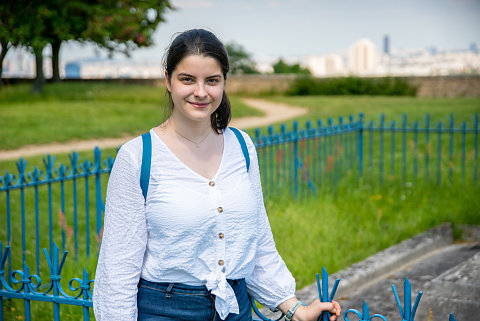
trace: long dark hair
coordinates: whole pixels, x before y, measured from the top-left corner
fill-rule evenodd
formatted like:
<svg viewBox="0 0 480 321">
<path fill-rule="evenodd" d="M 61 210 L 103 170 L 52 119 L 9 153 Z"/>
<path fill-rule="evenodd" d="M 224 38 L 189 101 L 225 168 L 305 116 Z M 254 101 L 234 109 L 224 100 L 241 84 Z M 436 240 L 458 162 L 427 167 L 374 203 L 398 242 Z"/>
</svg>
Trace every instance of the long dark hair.
<svg viewBox="0 0 480 321">
<path fill-rule="evenodd" d="M 227 79 L 227 75 L 229 68 L 228 54 L 223 44 L 213 33 L 203 29 L 193 29 L 182 32 L 175 38 L 168 49 L 164 58 L 164 65 L 169 82 L 173 72 L 179 63 L 188 55 L 200 55 L 214 58 L 220 66 L 225 80 Z M 231 106 L 227 94 L 223 91 L 222 101 L 217 109 L 211 116 L 211 125 L 214 130 L 219 133 L 228 126 L 231 118 Z M 167 89 L 171 111 L 174 109 L 171 93 Z"/>
</svg>

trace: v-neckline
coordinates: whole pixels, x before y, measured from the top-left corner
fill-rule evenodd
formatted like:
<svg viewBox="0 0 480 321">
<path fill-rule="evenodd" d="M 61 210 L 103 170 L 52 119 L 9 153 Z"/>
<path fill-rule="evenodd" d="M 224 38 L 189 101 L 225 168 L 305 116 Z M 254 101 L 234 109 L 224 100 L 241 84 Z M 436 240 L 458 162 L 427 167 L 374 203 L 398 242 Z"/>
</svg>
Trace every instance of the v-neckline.
<svg viewBox="0 0 480 321">
<path fill-rule="evenodd" d="M 220 162 L 220 163 L 216 171 L 216 172 L 212 178 L 208 178 L 202 175 L 194 170 L 183 162 L 168 146 L 160 137 L 155 131 L 152 127 L 151 132 L 152 134 L 152 131 L 154 136 L 159 141 L 177 162 L 178 162 L 185 168 L 196 176 L 200 178 L 204 181 L 210 181 L 215 180 L 221 171 L 222 170 L 225 157 L 226 153 L 226 140 L 225 133 L 225 129 L 222 134 L 223 144 L 222 156 Z"/>
</svg>

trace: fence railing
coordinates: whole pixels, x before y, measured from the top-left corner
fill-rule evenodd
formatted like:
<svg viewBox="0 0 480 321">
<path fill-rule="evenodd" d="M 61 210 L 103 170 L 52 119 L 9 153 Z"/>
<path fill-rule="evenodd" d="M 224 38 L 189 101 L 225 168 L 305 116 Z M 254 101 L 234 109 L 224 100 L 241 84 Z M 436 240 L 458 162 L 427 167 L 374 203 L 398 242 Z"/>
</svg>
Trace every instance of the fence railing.
<svg viewBox="0 0 480 321">
<path fill-rule="evenodd" d="M 82 307 L 84 321 L 90 320 L 90 310 L 93 306 L 92 299 L 92 284 L 94 280 L 89 279 L 89 275 L 84 268 L 82 278 L 73 278 L 68 283 L 69 291 L 78 293 L 70 295 L 66 293 L 61 284 L 63 266 L 67 255 L 66 250 L 60 259 L 58 247 L 54 244 L 54 250 L 51 256 L 44 248 L 45 257 L 50 271 L 50 283 L 42 286 L 41 278 L 37 275 L 31 275 L 27 264 L 25 262 L 22 270 L 17 270 L 13 272 L 12 278 L 14 286 L 9 285 L 5 273 L 5 262 L 11 248 L 7 246 L 3 252 L 3 247 L 0 241 L 0 320 L 4 321 L 4 298 L 23 299 L 25 320 L 30 321 L 32 317 L 31 308 L 31 301 L 40 301 L 53 303 L 53 320 L 60 321 L 60 304 Z M 404 282 L 403 294 L 404 298 L 403 306 L 395 286 L 391 286 L 400 314 L 401 319 L 405 321 L 413 321 L 423 292 L 418 293 L 415 301 L 412 306 L 411 285 L 407 277 Z M 341 279 L 336 279 L 333 286 L 329 289 L 327 270 L 323 267 L 322 276 L 316 275 L 318 294 L 320 302 L 332 302 Z M 367 321 L 377 318 L 388 321 L 382 314 L 370 314 L 367 303 L 363 300 L 362 312 L 352 308 L 345 311 L 343 316 L 345 321 L 350 321 L 349 314 L 354 314 L 358 316 L 359 321 Z M 264 316 L 258 309 L 254 300 L 251 300 L 253 310 L 258 317 L 252 320 L 256 321 L 275 321 Z M 318 320 L 329 321 L 331 316 L 329 312 L 323 312 Z M 449 320 L 454 321 L 454 316 L 450 313 Z"/>
<path fill-rule="evenodd" d="M 405 114 L 399 122 L 391 121 L 387 124 L 383 114 L 375 121 L 364 121 L 361 114 L 356 120 L 351 115 L 346 122 L 343 117 L 334 122 L 332 118 L 325 122 L 307 122 L 301 130 L 295 121 L 291 129 L 282 124 L 278 131 L 270 126 L 264 134 L 258 129 L 251 135 L 257 149 L 265 199 L 280 197 L 287 193 L 299 199 L 317 195 L 320 189 L 333 189 L 346 178 L 370 180 L 382 185 L 388 180 L 404 183 L 418 181 L 428 184 L 447 184 L 454 181 L 478 183 L 478 154 L 479 118 L 477 113 L 470 119 L 457 124 L 453 116 L 432 126 L 431 116 L 426 115 L 422 121 L 409 122 Z M 55 253 L 55 243 L 61 244 L 61 251 L 72 248 L 76 263 L 96 253 L 98 244 L 101 239 L 106 183 L 114 161 L 112 156 L 102 157 L 100 149 L 95 148 L 93 160 L 79 161 L 79 154 L 74 152 L 69 157 L 69 165 L 55 164 L 55 157 L 48 155 L 43 159 L 43 165 L 27 172 L 27 161 L 18 159 L 16 174 L 6 172 L 0 179 L 0 239 L 10 247 L 22 246 L 22 257 L 17 256 L 14 263 L 9 250 L 5 257 L 7 284 L 12 285 L 12 265 L 34 266 L 37 276 L 41 275 L 41 248 L 47 248 L 49 253 Z"/>
</svg>

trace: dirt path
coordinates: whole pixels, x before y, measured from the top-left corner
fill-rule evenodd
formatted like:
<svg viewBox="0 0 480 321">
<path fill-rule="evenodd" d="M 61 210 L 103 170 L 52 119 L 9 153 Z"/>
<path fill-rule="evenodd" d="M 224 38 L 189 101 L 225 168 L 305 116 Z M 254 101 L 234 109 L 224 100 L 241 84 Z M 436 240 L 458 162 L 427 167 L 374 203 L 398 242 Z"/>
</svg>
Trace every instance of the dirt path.
<svg viewBox="0 0 480 321">
<path fill-rule="evenodd" d="M 116 147 L 136 136 L 125 136 L 118 138 L 105 138 L 79 141 L 75 140 L 63 143 L 55 143 L 40 145 L 33 145 L 25 146 L 15 150 L 0 150 L 0 160 L 9 160 L 38 155 L 65 153 L 69 153 L 73 150 L 78 151 L 92 150 L 97 146 L 102 149 Z M 264 112 L 264 116 L 245 117 L 231 120 L 230 125 L 237 128 L 246 129 L 258 127 L 289 119 L 303 115 L 307 113 L 307 109 L 302 107 L 270 102 L 260 99 L 249 98 L 242 101 L 247 105 Z"/>
</svg>

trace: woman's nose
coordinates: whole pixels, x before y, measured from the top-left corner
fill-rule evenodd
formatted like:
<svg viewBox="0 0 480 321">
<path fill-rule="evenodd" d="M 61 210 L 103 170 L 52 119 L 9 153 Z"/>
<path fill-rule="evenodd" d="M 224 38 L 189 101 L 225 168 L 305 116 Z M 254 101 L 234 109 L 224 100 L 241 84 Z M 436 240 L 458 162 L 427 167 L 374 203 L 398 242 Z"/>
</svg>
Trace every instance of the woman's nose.
<svg viewBox="0 0 480 321">
<path fill-rule="evenodd" d="M 203 83 L 197 83 L 195 87 L 194 96 L 198 97 L 203 98 L 207 96 L 207 92 L 206 91 Z"/>
</svg>

